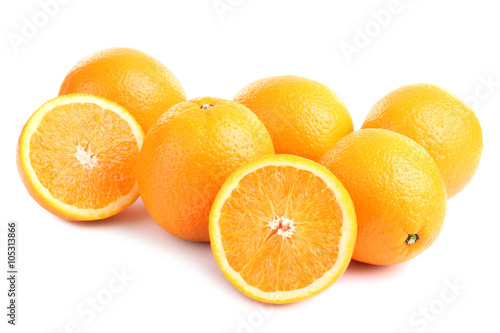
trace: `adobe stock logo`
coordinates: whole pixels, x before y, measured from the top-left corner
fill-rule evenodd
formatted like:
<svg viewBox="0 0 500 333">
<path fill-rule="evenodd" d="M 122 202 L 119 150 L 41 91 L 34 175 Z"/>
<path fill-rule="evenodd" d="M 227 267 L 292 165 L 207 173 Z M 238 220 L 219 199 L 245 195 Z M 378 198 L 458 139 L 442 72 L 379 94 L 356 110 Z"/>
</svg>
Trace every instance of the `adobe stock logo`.
<svg viewBox="0 0 500 333">
<path fill-rule="evenodd" d="M 244 0 L 216 0 L 212 3 L 212 7 L 213 6 L 221 21 L 225 20 L 226 14 L 230 12 L 232 12 L 239 6 L 240 6 L 243 1 Z"/>
<path fill-rule="evenodd" d="M 416 332 L 421 333 L 426 332 L 431 325 L 439 319 L 458 299 L 467 288 L 468 286 L 464 285 L 456 278 L 452 280 L 444 279 L 444 287 L 436 297 L 430 300 L 427 304 L 419 306 L 417 310 L 410 315 L 408 322 L 412 328 L 408 330 L 401 331 L 400 333 L 407 333 Z"/>
<path fill-rule="evenodd" d="M 495 96 L 500 88 L 500 81 L 493 77 L 491 73 L 486 76 L 484 75 L 479 76 L 477 80 L 479 81 L 474 90 L 472 94 L 464 98 L 464 101 L 476 112 L 480 111 L 481 105 L 489 99 Z"/>
<path fill-rule="evenodd" d="M 72 0 L 40 0 L 38 3 L 39 9 L 30 15 L 21 17 L 21 23 L 19 31 L 15 32 L 8 32 L 7 37 L 13 49 L 17 54 L 20 50 L 20 47 L 27 44 L 38 35 L 41 30 L 47 26 L 52 18 L 56 17 L 60 10 L 61 6 L 70 2 Z"/>
<path fill-rule="evenodd" d="M 255 309 L 248 314 L 248 315 L 243 317 L 241 316 L 238 317 L 238 323 L 233 332 L 240 333 L 252 333 L 257 332 L 274 313 L 275 310 L 274 305 L 268 304 L 258 304 Z"/>
<path fill-rule="evenodd" d="M 123 293 L 129 285 L 135 278 L 135 276 L 129 274 L 124 267 L 120 270 L 112 269 L 111 272 L 112 278 L 109 279 L 103 288 L 98 289 L 95 293 L 87 297 L 76 306 L 76 316 L 71 320 L 65 322 L 61 328 L 53 333 L 82 333 L 86 331 L 87 326 L 97 319 L 102 314 L 119 295 Z"/>
<path fill-rule="evenodd" d="M 370 13 L 370 19 L 362 27 L 358 26 L 354 27 L 354 35 L 351 42 L 342 41 L 339 45 L 343 55 L 347 62 L 347 63 L 351 63 L 353 59 L 353 56 L 361 54 L 363 50 L 367 48 L 372 42 L 376 38 L 382 33 L 383 29 L 387 28 L 392 22 L 395 16 L 403 12 L 404 6 L 401 0 L 390 0 L 387 4 L 385 9 L 377 10 L 379 11 L 372 10 Z M 410 2 L 414 0 L 404 0 Z"/>
</svg>

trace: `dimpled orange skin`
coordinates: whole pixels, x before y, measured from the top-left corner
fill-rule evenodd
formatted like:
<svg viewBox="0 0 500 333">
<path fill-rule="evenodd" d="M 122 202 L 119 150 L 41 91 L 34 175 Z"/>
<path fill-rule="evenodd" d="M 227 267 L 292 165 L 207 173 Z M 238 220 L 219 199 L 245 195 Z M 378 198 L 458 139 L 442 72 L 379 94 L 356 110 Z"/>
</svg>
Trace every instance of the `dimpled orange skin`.
<svg viewBox="0 0 500 333">
<path fill-rule="evenodd" d="M 388 265 L 400 263 L 410 260 L 428 248 L 438 236 L 442 227 L 446 211 L 446 190 L 438 168 L 430 155 L 419 145 L 407 137 L 391 131 L 382 129 L 367 129 L 354 132 L 340 140 L 323 158 L 321 163 L 339 179 L 350 194 L 354 204 L 358 223 L 358 234 L 353 256 L 358 261 L 378 265 Z"/>
<path fill-rule="evenodd" d="M 148 211 L 156 223 L 168 232 L 178 237 L 192 241 L 209 242 L 208 226 L 210 209 L 219 189 L 230 174 L 240 166 L 260 157 L 275 154 L 270 136 L 263 124 L 252 112 L 242 105 L 233 101 L 206 97 L 177 104 L 160 117 L 147 135 L 140 153 L 138 165 L 138 178 L 140 194 Z"/>
<path fill-rule="evenodd" d="M 448 198 L 455 196 L 470 182 L 478 167 L 482 151 L 483 144 L 481 127 L 478 120 L 473 111 L 465 102 L 443 89 L 435 85 L 423 83 L 404 86 L 389 93 L 374 105 L 363 123 L 362 128 L 386 128 L 408 136 L 424 147 L 434 159 L 440 170 L 446 186 Z"/>
<path fill-rule="evenodd" d="M 78 62 L 70 71 L 65 78 L 60 88 L 59 95 L 63 95 L 75 93 L 85 93 L 104 97 L 113 101 L 122 106 L 133 115 L 146 133 L 159 116 L 175 104 L 186 100 L 186 95 L 180 83 L 171 71 L 164 65 L 154 58 L 140 51 L 128 48 L 110 48 L 95 52 Z"/>
<path fill-rule="evenodd" d="M 246 106 L 256 114 L 264 123 L 270 134 L 277 154 L 291 154 L 303 157 L 318 162 L 321 158 L 339 139 L 353 131 L 353 125 L 351 117 L 344 102 L 332 89 L 321 83 L 302 77 L 288 75 L 271 77 L 252 82 L 236 94 L 234 100 Z"/>
</svg>

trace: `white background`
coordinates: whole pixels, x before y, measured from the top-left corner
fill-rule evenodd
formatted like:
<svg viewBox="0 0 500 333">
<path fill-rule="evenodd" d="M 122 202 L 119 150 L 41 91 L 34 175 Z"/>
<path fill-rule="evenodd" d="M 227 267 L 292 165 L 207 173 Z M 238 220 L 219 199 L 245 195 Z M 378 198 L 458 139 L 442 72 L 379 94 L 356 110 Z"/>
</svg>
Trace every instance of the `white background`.
<svg viewBox="0 0 500 333">
<path fill-rule="evenodd" d="M 484 84 L 489 79 L 500 83 L 499 11 L 496 0 L 465 1 L 401 0 L 397 11 L 382 28 L 370 13 L 388 9 L 390 0 L 336 1 L 317 1 L 221 0 L 232 9 L 219 15 L 212 0 L 184 1 L 132 1 L 72 0 L 60 5 L 56 13 L 44 23 L 41 5 L 36 0 L 2 1 L 0 6 L 1 44 L 0 62 L 1 126 L 1 219 L 3 238 L 7 220 L 17 220 L 19 225 L 19 270 L 18 327 L 6 325 L 6 281 L 0 273 L 1 332 L 60 333 L 74 321 L 82 332 L 392 332 L 493 332 L 498 330 L 500 272 L 498 266 L 500 224 L 498 212 L 500 183 L 498 158 L 500 86 Z M 410 262 L 390 267 L 375 267 L 354 262 L 334 286 L 316 297 L 290 305 L 259 307 L 259 303 L 244 296 L 225 279 L 214 261 L 209 245 L 187 242 L 167 234 L 151 220 L 140 201 L 119 215 L 98 223 L 72 223 L 56 218 L 38 206 L 30 197 L 19 179 L 15 164 L 15 145 L 22 127 L 31 114 L 46 101 L 56 96 L 61 82 L 73 64 L 88 53 L 112 46 L 133 47 L 150 54 L 166 64 L 181 81 L 189 98 L 208 95 L 230 99 L 238 90 L 251 81 L 272 75 L 293 74 L 312 78 L 330 86 L 346 101 L 358 129 L 371 106 L 386 93 L 407 83 L 430 82 L 445 87 L 474 105 L 484 132 L 484 151 L 479 171 L 466 189 L 450 201 L 444 228 L 439 238 L 429 250 Z M 77 313 L 89 297 L 104 296 L 115 271 L 124 270 L 134 278 L 92 318 Z M 368 27 L 372 36 L 348 61 L 340 49 L 343 42 L 353 45 L 358 30 Z M 21 36 L 25 19 L 32 22 L 35 15 L 39 20 L 39 30 L 15 48 L 9 40 L 15 34 Z M 5 239 L 0 237 L 2 272 L 6 271 Z M 447 285 L 457 283 L 464 288 L 454 292 Z M 418 314 L 430 306 L 429 317 Z"/>
</svg>

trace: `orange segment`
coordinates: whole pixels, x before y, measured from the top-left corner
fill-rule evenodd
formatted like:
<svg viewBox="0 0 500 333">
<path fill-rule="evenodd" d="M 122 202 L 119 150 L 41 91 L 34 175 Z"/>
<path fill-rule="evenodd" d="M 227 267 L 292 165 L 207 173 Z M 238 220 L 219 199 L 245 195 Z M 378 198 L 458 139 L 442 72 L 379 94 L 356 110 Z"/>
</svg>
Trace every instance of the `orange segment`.
<svg viewBox="0 0 500 333">
<path fill-rule="evenodd" d="M 19 170 L 25 184 L 32 196 L 45 208 L 55 214 L 64 218 L 78 220 L 89 220 L 107 217 L 122 210 L 133 202 L 138 196 L 136 173 L 136 163 L 144 135 L 138 124 L 126 110 L 114 103 L 99 97 L 79 94 L 63 96 L 52 100 L 41 107 L 28 121 L 20 137 L 18 154 Z"/>
<path fill-rule="evenodd" d="M 334 282 L 344 271 L 351 257 L 356 233 L 356 222 L 351 199 L 341 183 L 328 171 L 314 162 L 299 157 L 288 155 L 276 155 L 257 160 L 238 169 L 226 182 L 221 189 L 212 208 L 210 219 L 210 235 L 215 257 L 224 274 L 238 288 L 249 296 L 262 301 L 276 303 L 284 303 L 309 297 L 322 291 Z"/>
</svg>

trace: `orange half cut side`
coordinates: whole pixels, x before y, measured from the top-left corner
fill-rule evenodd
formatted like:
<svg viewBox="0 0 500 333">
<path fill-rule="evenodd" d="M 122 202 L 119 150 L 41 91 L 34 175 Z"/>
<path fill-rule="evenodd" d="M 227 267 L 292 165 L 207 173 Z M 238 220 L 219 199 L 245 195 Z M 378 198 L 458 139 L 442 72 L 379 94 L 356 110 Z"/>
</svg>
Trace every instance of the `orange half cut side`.
<svg viewBox="0 0 500 333">
<path fill-rule="evenodd" d="M 141 127 L 127 111 L 119 105 L 104 98 L 82 94 L 72 94 L 58 97 L 46 103 L 35 112 L 24 127 L 19 140 L 17 153 L 18 169 L 22 179 L 31 196 L 43 207 L 57 216 L 71 220 L 95 220 L 105 218 L 120 212 L 134 202 L 139 196 L 136 174 L 136 162 L 144 137 Z"/>
<path fill-rule="evenodd" d="M 243 293 L 257 300 L 272 303 L 286 303 L 304 299 L 320 293 L 331 285 L 342 275 L 351 259 L 356 236 L 356 217 L 351 199 L 344 187 L 331 172 L 318 164 L 306 159 L 290 155 L 275 155 L 256 160 L 240 168 L 230 176 L 219 191 L 210 214 L 210 238 L 215 259 L 225 276 Z"/>
</svg>

